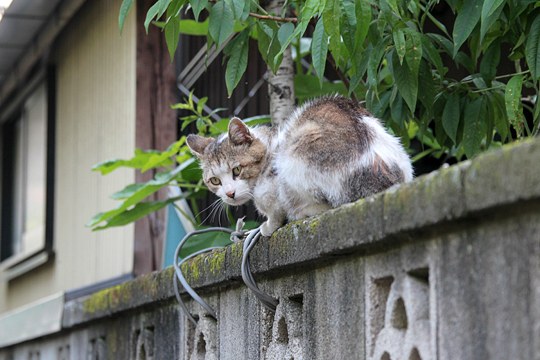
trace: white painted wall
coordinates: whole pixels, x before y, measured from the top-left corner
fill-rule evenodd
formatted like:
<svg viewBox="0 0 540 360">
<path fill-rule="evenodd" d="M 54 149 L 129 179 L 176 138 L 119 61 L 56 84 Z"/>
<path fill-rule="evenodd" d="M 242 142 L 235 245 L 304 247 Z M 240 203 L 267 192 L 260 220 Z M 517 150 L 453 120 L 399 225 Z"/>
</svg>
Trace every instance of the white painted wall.
<svg viewBox="0 0 540 360">
<path fill-rule="evenodd" d="M 131 156 L 135 146 L 136 40 L 134 6 L 120 36 L 117 23 L 120 0 L 94 0 L 88 2 L 65 29 L 60 37 L 54 54 L 57 66 L 56 168 L 55 183 L 54 245 L 56 256 L 52 263 L 32 271 L 7 283 L 0 279 L 0 312 L 15 308 L 57 292 L 87 285 L 131 272 L 133 267 L 133 226 L 92 233 L 84 224 L 97 212 L 107 210 L 116 205 L 108 196 L 128 184 L 134 182 L 134 172 L 130 170 L 119 170 L 104 177 L 90 170 L 93 165 L 106 159 Z"/>
</svg>

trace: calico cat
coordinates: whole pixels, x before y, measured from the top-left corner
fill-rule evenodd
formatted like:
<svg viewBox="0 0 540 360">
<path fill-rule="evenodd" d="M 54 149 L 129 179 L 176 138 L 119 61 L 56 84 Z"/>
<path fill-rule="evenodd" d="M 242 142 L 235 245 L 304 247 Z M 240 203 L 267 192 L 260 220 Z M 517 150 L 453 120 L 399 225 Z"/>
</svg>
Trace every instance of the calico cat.
<svg viewBox="0 0 540 360">
<path fill-rule="evenodd" d="M 397 138 L 386 132 L 382 125 L 355 101 L 339 96 L 319 98 L 303 105 L 279 126 L 275 127 L 262 126 L 249 128 L 238 118 L 231 119 L 227 132 L 216 139 L 191 134 L 187 138 L 187 143 L 194 155 L 200 159 L 204 181 L 210 190 L 216 194 L 227 204 L 237 206 L 253 200 L 258 211 L 268 218 L 261 226 L 261 234 L 268 237 L 287 220 L 295 220 L 311 216 L 381 191 L 397 183 L 410 181 L 413 176 L 411 161 Z"/>
</svg>

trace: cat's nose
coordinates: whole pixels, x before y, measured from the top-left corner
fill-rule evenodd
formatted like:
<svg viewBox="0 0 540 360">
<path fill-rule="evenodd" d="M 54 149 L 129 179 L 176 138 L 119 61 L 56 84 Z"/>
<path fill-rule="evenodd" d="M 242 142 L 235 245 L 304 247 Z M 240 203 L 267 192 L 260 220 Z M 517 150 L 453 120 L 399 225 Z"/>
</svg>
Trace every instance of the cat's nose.
<svg viewBox="0 0 540 360">
<path fill-rule="evenodd" d="M 226 192 L 226 194 L 229 198 L 234 199 L 235 195 L 235 191 L 228 191 L 230 192 Z"/>
</svg>

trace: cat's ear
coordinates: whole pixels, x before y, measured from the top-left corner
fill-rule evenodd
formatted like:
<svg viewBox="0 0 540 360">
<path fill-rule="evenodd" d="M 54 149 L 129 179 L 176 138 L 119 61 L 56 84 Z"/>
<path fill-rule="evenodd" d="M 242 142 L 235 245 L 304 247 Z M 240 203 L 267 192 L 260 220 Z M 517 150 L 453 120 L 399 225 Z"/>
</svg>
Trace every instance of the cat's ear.
<svg viewBox="0 0 540 360">
<path fill-rule="evenodd" d="M 233 117 L 229 122 L 228 131 L 229 140 L 235 145 L 252 144 L 253 138 L 250 132 L 248 127 L 237 117 Z"/>
<path fill-rule="evenodd" d="M 192 153 L 199 158 L 201 158 L 204 151 L 207 146 L 215 140 L 212 138 L 203 137 L 198 135 L 193 134 L 189 134 L 186 140 L 186 141 Z"/>
</svg>

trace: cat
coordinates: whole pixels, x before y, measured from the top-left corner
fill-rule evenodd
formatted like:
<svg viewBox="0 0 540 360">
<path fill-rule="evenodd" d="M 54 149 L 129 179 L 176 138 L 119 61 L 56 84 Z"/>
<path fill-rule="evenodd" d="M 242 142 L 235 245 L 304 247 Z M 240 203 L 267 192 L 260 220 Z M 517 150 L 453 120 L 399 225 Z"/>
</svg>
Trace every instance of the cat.
<svg viewBox="0 0 540 360">
<path fill-rule="evenodd" d="M 413 177 L 411 161 L 398 139 L 388 133 L 377 119 L 355 101 L 338 95 L 314 99 L 300 107 L 279 126 L 260 126 L 251 128 L 235 117 L 230 120 L 227 133 L 215 139 L 192 134 L 187 137 L 187 144 L 192 152 L 200 161 L 204 181 L 208 188 L 227 204 L 237 206 L 253 200 L 258 211 L 268 219 L 260 227 L 262 236 L 269 236 L 287 220 L 296 220 L 319 214 L 325 211 L 384 190 L 397 183 L 411 181 Z"/>
</svg>

